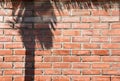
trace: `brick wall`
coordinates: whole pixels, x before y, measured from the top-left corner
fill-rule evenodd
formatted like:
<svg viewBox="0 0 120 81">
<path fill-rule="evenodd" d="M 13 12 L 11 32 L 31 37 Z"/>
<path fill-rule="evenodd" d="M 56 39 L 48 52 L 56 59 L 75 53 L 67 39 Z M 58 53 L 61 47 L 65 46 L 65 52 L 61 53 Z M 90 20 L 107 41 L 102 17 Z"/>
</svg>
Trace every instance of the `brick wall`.
<svg viewBox="0 0 120 81">
<path fill-rule="evenodd" d="M 13 1 L 9 1 L 4 5 L 1 1 L 0 12 L 0 81 L 120 81 L 120 8 L 120 0 L 114 0 L 112 1 L 108 0 L 96 0 L 92 1 L 88 0 L 70 0 L 74 2 L 70 2 L 69 0 L 62 0 L 62 2 L 57 0 L 52 1 L 48 0 L 17 0 Z"/>
</svg>

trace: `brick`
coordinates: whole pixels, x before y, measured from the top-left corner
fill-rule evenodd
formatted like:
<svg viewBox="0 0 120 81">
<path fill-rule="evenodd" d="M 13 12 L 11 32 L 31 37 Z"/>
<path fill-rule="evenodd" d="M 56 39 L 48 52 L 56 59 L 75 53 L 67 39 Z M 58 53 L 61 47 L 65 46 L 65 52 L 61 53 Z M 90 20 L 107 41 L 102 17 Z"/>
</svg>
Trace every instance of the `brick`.
<svg viewBox="0 0 120 81">
<path fill-rule="evenodd" d="M 80 57 L 78 56 L 64 56 L 63 58 L 63 62 L 80 62 Z"/>
<path fill-rule="evenodd" d="M 0 67 L 1 69 L 5 68 L 3 69 L 8 68 L 12 68 L 12 63 L 3 62 L 1 63 L 0 61 Z"/>
<path fill-rule="evenodd" d="M 35 81 L 51 81 L 51 76 L 35 76 Z"/>
<path fill-rule="evenodd" d="M 111 29 L 113 30 L 103 30 L 102 33 L 103 35 L 108 36 L 119 36 L 120 34 L 119 30 L 120 32 L 120 30 L 116 29 Z"/>
<path fill-rule="evenodd" d="M 100 62 L 100 57 L 98 56 L 83 56 L 81 57 L 82 61 L 83 62 Z"/>
<path fill-rule="evenodd" d="M 91 38 L 91 42 L 96 43 L 104 43 L 109 41 L 109 38 L 107 37 L 99 36 L 95 36 L 97 37 L 93 37 Z"/>
<path fill-rule="evenodd" d="M 99 29 L 105 29 L 109 28 L 109 25 L 106 23 L 98 23 L 96 24 L 95 22 L 93 25 L 92 23 L 92 28 Z"/>
<path fill-rule="evenodd" d="M 65 63 L 53 63 L 53 68 L 70 68 L 71 66 L 71 64 L 69 63 L 67 63 L 63 62 Z"/>
<path fill-rule="evenodd" d="M 111 81 L 120 81 L 120 76 L 112 76 L 111 79 Z"/>
<path fill-rule="evenodd" d="M 12 77 L 10 76 L 0 76 L 0 81 L 12 81 Z"/>
<path fill-rule="evenodd" d="M 23 57 L 19 56 L 6 56 L 5 58 L 4 56 L 4 61 L 7 62 L 22 62 L 23 61 Z"/>
<path fill-rule="evenodd" d="M 77 75 L 79 76 L 72 76 L 72 81 L 90 81 L 90 77 L 88 76 L 81 76 Z"/>
<path fill-rule="evenodd" d="M 35 53 L 35 55 L 51 55 L 51 51 L 49 50 L 43 50 L 45 51 L 41 50 L 36 50 Z"/>
<path fill-rule="evenodd" d="M 70 55 L 70 50 L 53 50 L 53 54 L 58 55 Z"/>
<path fill-rule="evenodd" d="M 90 51 L 88 50 L 72 50 L 72 54 L 75 55 L 90 55 Z"/>
<path fill-rule="evenodd" d="M 118 36 L 116 37 L 111 37 L 111 42 L 114 43 L 119 43 L 120 41 L 120 37 Z"/>
<path fill-rule="evenodd" d="M 0 15 L 5 16 L 12 16 L 12 14 L 13 10 L 9 9 L 5 9 L 0 11 Z"/>
<path fill-rule="evenodd" d="M 80 31 L 78 30 L 64 30 L 63 33 L 64 36 L 79 36 L 80 35 Z"/>
<path fill-rule="evenodd" d="M 21 43 L 7 43 L 6 45 L 5 43 L 5 48 L 8 49 L 18 49 L 23 48 L 23 44 Z"/>
<path fill-rule="evenodd" d="M 119 69 L 120 67 L 120 63 L 113 63 L 111 67 L 114 69 Z"/>
<path fill-rule="evenodd" d="M 90 15 L 90 11 L 89 10 L 85 10 L 73 9 L 72 12 L 72 16 L 89 16 Z"/>
<path fill-rule="evenodd" d="M 0 36 L 0 42 L 12 42 L 12 36 Z"/>
<path fill-rule="evenodd" d="M 80 22 L 80 17 L 68 16 L 64 17 L 62 17 L 62 22 L 68 23 L 79 22 Z"/>
<path fill-rule="evenodd" d="M 63 69 L 62 74 L 67 75 L 80 75 L 80 70 L 64 70 Z"/>
<path fill-rule="evenodd" d="M 54 76 L 53 79 L 53 81 L 70 81 L 70 78 L 67 76 Z"/>
<path fill-rule="evenodd" d="M 111 23 L 111 28 L 115 29 L 119 29 L 120 27 L 120 23 L 113 23 L 112 25 Z"/>
<path fill-rule="evenodd" d="M 120 47 L 120 45 L 118 44 L 103 44 L 102 47 L 104 49 L 119 49 Z"/>
<path fill-rule="evenodd" d="M 20 31 L 15 29 L 14 30 L 10 29 L 6 30 L 4 30 L 4 34 L 9 36 L 10 34 L 10 36 L 13 35 L 21 35 Z"/>
<path fill-rule="evenodd" d="M 95 16 L 110 16 L 110 11 L 102 10 L 92 10 L 92 15 Z"/>
<path fill-rule="evenodd" d="M 83 30 L 81 32 L 83 37 L 84 36 L 99 36 L 100 35 L 100 31 L 98 30 Z"/>
<path fill-rule="evenodd" d="M 85 29 L 86 29 L 90 28 L 90 24 L 84 23 L 72 23 L 72 28 Z"/>
<path fill-rule="evenodd" d="M 83 37 L 85 38 L 81 37 L 73 37 L 72 40 L 72 42 L 89 42 L 90 41 L 89 37 Z"/>
<path fill-rule="evenodd" d="M 110 68 L 110 64 L 108 63 L 94 63 L 93 65 L 92 63 L 92 68 L 96 68 L 97 69 L 101 68 L 102 69 L 106 69 Z"/>
<path fill-rule="evenodd" d="M 115 16 L 102 16 L 104 17 L 100 17 L 101 22 L 115 22 L 119 21 L 119 17 Z"/>
<path fill-rule="evenodd" d="M 102 56 L 102 61 L 105 62 L 120 62 L 120 57 L 118 56 L 104 56 L 103 58 Z"/>
<path fill-rule="evenodd" d="M 86 63 L 73 63 L 73 68 L 90 68 L 90 64 Z"/>
<path fill-rule="evenodd" d="M 119 56 L 120 56 L 120 50 L 114 49 L 116 50 L 112 50 L 112 55 L 115 56 L 113 55 L 117 56 L 116 55 Z"/>
<path fill-rule="evenodd" d="M 60 75 L 61 74 L 61 70 L 59 70 L 53 69 L 55 70 L 51 69 L 47 69 L 49 70 L 44 70 L 44 73 L 47 75 Z"/>
<path fill-rule="evenodd" d="M 5 55 L 3 56 L 8 55 L 12 55 L 12 50 L 0 50 L 0 55 Z"/>
<path fill-rule="evenodd" d="M 46 56 L 48 57 L 44 57 L 44 62 L 61 62 L 62 60 L 62 58 L 57 56 Z"/>
<path fill-rule="evenodd" d="M 80 44 L 68 43 L 64 43 L 63 46 L 64 49 L 74 49 L 81 48 L 81 45 Z"/>
<path fill-rule="evenodd" d="M 70 37 L 55 37 L 53 40 L 53 42 L 70 42 Z"/>
<path fill-rule="evenodd" d="M 102 74 L 109 75 L 120 75 L 120 70 L 104 70 L 103 69 Z"/>
<path fill-rule="evenodd" d="M 4 61 L 3 60 L 3 57 L 1 55 L 0 57 L 0 62 Z"/>
<path fill-rule="evenodd" d="M 51 63 L 35 63 L 35 68 L 51 68 L 52 67 Z"/>
<path fill-rule="evenodd" d="M 5 70 L 4 73 L 6 75 L 22 75 L 22 70 Z"/>
<path fill-rule="evenodd" d="M 89 43 L 81 45 L 83 46 L 83 49 L 99 49 L 100 47 L 100 45 L 98 44 L 87 44 Z"/>
<path fill-rule="evenodd" d="M 100 22 L 100 21 L 99 17 L 91 17 L 87 16 L 89 17 L 82 17 L 81 20 L 82 23 L 95 23 Z"/>
<path fill-rule="evenodd" d="M 20 69 L 25 67 L 25 64 L 22 62 L 16 62 L 15 64 L 14 62 L 14 66 L 17 70 L 19 68 Z"/>
<path fill-rule="evenodd" d="M 82 70 L 82 74 L 85 75 L 99 75 L 101 73 L 100 70 Z"/>
<path fill-rule="evenodd" d="M 92 54 L 95 55 L 101 55 L 102 56 L 109 55 L 109 51 L 107 50 L 92 50 Z"/>
<path fill-rule="evenodd" d="M 92 81 L 110 81 L 110 77 L 108 76 L 93 76 L 92 79 Z"/>
<path fill-rule="evenodd" d="M 0 23 L 0 28 L 7 28 L 5 29 L 9 28 L 12 28 L 14 26 L 12 24 L 6 23 Z"/>
</svg>

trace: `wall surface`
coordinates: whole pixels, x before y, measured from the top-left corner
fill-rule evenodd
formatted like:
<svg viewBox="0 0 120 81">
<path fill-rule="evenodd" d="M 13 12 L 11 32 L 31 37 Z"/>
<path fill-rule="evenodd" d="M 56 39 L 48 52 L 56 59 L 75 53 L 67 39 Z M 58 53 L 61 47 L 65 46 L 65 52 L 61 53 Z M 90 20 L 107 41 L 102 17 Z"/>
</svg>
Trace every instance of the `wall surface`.
<svg viewBox="0 0 120 81">
<path fill-rule="evenodd" d="M 12 2 L 8 0 L 6 3 L 0 2 L 1 6 L 0 7 L 0 81 L 120 81 L 120 0 L 112 0 L 114 1 L 106 0 L 70 0 L 62 0 L 62 2 L 58 0 L 51 1 L 49 0 L 13 0 Z"/>
</svg>

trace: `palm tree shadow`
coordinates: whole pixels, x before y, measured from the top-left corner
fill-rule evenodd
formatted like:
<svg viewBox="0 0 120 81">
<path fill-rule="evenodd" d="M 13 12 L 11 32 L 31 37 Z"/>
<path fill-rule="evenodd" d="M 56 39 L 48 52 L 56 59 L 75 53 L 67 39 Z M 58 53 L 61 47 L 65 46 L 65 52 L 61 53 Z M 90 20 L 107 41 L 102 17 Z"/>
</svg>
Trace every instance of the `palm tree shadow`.
<svg viewBox="0 0 120 81">
<path fill-rule="evenodd" d="M 53 39 L 54 35 L 53 35 L 52 31 L 55 31 L 54 25 L 56 24 L 56 18 L 52 10 L 53 8 L 51 3 L 50 0 L 49 0 L 45 2 L 43 2 L 39 4 L 38 5 L 34 3 L 34 0 L 27 0 L 30 1 L 26 3 L 24 0 L 20 0 L 22 1 L 14 2 L 13 0 L 12 5 L 14 9 L 14 10 L 13 14 L 17 16 L 17 18 L 16 18 L 12 21 L 6 21 L 13 24 L 18 23 L 19 23 L 22 25 L 20 26 L 19 27 L 19 34 L 21 35 L 23 44 L 26 51 L 25 52 L 25 66 L 24 81 L 34 81 L 35 69 L 35 51 L 38 50 L 47 50 L 52 48 L 53 46 Z M 23 24 L 25 24 L 27 23 L 31 24 L 31 26 L 27 26 L 27 25 L 23 27 L 22 24 Z M 47 15 L 48 11 L 52 11 L 51 12 L 51 13 Z M 12 27 L 14 28 L 18 28 L 17 26 Z M 38 48 L 37 45 L 40 44 L 40 45 Z M 22 17 L 22 20 L 19 19 Z M 19 10 L 17 9 L 20 8 Z"/>
</svg>

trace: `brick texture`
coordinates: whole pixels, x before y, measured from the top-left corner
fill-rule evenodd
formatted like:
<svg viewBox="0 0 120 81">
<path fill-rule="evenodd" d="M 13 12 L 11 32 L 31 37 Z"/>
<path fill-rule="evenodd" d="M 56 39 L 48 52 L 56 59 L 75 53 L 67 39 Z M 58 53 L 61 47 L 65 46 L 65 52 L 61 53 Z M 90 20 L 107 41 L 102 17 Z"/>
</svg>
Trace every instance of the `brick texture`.
<svg viewBox="0 0 120 81">
<path fill-rule="evenodd" d="M 120 81 L 120 0 L 2 0 L 7 1 L 5 5 L 0 1 L 0 16 L 0 81 Z"/>
</svg>

